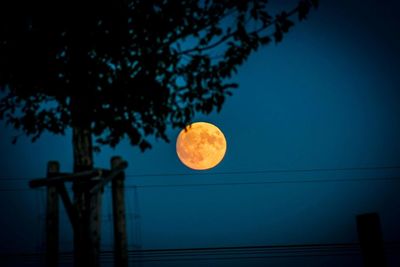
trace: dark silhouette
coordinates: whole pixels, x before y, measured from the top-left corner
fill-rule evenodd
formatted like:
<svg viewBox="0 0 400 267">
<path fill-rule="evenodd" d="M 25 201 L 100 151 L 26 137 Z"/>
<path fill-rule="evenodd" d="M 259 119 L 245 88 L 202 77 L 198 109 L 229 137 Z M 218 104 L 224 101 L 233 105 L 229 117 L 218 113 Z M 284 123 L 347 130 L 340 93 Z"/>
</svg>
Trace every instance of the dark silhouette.
<svg viewBox="0 0 400 267">
<path fill-rule="evenodd" d="M 318 0 L 301 0 L 293 10 L 272 15 L 267 10 L 267 0 L 247 1 L 218 0 L 192 1 L 131 0 L 111 1 L 0 1 L 0 87 L 3 97 L 0 102 L 0 117 L 35 140 L 45 131 L 61 135 L 71 126 L 73 133 L 74 173 L 93 169 L 93 136 L 97 145 L 117 145 L 122 138 L 127 136 L 133 146 L 138 146 L 143 151 L 151 147 L 147 136 L 153 136 L 169 141 L 165 133 L 167 126 L 183 127 L 190 122 L 196 112 L 208 114 L 214 110 L 220 111 L 225 99 L 237 85 L 228 80 L 251 53 L 274 40 L 277 44 L 294 24 L 290 17 L 297 15 L 299 20 L 305 19 L 311 8 L 318 6 Z M 76 182 L 74 186 L 75 207 L 81 226 L 86 224 L 84 219 L 90 200 L 85 184 Z M 75 250 L 81 252 L 76 264 L 81 266 L 87 259 L 88 237 L 82 227 L 77 227 L 74 238 Z"/>
<path fill-rule="evenodd" d="M 383 267 L 387 266 L 384 249 L 384 244 L 379 215 L 378 213 L 367 213 L 365 214 L 361 214 L 356 217 L 358 235 L 359 237 L 360 247 L 362 252 L 364 264 L 365 267 Z"/>
</svg>

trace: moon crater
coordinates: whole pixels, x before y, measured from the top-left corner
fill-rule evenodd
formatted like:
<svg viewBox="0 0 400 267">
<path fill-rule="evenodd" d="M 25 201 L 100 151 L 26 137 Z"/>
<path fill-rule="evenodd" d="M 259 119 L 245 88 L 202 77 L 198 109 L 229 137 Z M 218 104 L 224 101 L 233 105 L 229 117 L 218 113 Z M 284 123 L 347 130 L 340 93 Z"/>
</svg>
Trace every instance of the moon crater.
<svg viewBox="0 0 400 267">
<path fill-rule="evenodd" d="M 212 124 L 204 122 L 196 122 L 183 129 L 178 136 L 176 144 L 176 149 L 178 157 L 184 165 L 192 169 L 199 170 L 204 170 L 212 168 L 219 164 L 224 157 L 226 150 L 226 140 L 223 133 L 219 128 Z"/>
</svg>

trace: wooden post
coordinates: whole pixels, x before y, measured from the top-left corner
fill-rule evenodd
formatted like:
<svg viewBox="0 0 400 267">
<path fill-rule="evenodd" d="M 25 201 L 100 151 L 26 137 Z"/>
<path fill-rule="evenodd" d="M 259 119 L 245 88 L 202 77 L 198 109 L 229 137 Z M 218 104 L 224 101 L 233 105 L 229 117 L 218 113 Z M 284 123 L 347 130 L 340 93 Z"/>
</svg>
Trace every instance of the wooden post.
<svg viewBox="0 0 400 267">
<path fill-rule="evenodd" d="M 102 192 L 100 190 L 92 194 L 90 189 L 99 181 L 94 182 L 92 181 L 85 181 L 83 182 L 75 182 L 75 212 L 73 216 L 74 241 L 74 267 L 96 267 L 100 266 L 100 222 L 101 196 Z"/>
<path fill-rule="evenodd" d="M 112 195 L 113 211 L 114 233 L 114 253 L 115 261 L 114 266 L 119 267 L 128 267 L 127 243 L 126 230 L 125 212 L 124 191 L 124 183 L 125 175 L 123 171 L 119 175 L 112 180 Z M 111 168 L 116 169 L 123 162 L 121 157 L 116 157 L 111 158 Z"/>
<path fill-rule="evenodd" d="M 89 250 L 90 256 L 90 260 L 91 266 L 100 266 L 100 233 L 101 235 L 100 228 L 101 223 L 100 216 L 101 204 L 102 190 L 98 190 L 98 191 L 94 193 L 90 193 L 90 190 L 87 190 L 88 208 L 88 212 L 87 216 L 88 222 L 88 231 L 90 234 L 89 239 L 90 245 L 89 243 L 90 248 Z"/>
<path fill-rule="evenodd" d="M 364 264 L 365 267 L 386 267 L 386 261 L 384 251 L 384 246 L 380 223 L 379 215 L 376 213 L 368 213 L 364 214 L 358 215 L 356 219 L 357 223 L 357 227 L 360 245 L 362 253 Z"/>
<path fill-rule="evenodd" d="M 59 201 L 56 186 L 47 186 L 47 196 L 46 219 L 46 266 L 53 267 L 58 266 L 59 239 Z M 47 167 L 47 179 L 57 176 L 60 170 L 59 163 L 56 161 L 49 161 Z"/>
<path fill-rule="evenodd" d="M 58 266 L 59 238 L 59 203 L 58 194 L 63 202 L 74 232 L 74 267 L 96 267 L 100 266 L 100 224 L 101 198 L 103 191 L 104 184 L 119 174 L 126 166 L 126 161 L 121 164 L 117 164 L 113 173 L 108 170 L 93 170 L 85 171 L 74 174 L 60 175 L 58 162 L 48 162 L 47 178 L 35 179 L 30 181 L 29 186 L 33 188 L 41 186 L 47 186 L 47 203 L 46 226 L 46 266 Z M 74 196 L 74 202 L 72 202 L 65 186 L 65 181 L 70 181 L 74 182 L 73 186 Z M 124 215 L 122 212 L 123 217 L 118 216 L 117 222 L 125 226 Z M 104 172 L 109 173 L 107 177 L 98 177 L 95 180 L 95 175 L 101 176 Z M 117 205 L 124 209 L 124 205 L 116 201 Z M 123 198 L 123 194 L 119 194 L 116 199 Z M 122 174 L 119 179 L 125 179 Z M 124 241 L 126 244 L 126 236 Z"/>
<path fill-rule="evenodd" d="M 89 266 L 88 253 L 87 254 L 88 248 L 88 244 L 85 232 L 87 236 L 87 227 L 85 228 L 87 224 L 85 220 L 86 209 L 85 208 L 85 199 L 83 193 L 84 189 L 81 181 L 74 181 L 73 188 L 74 193 L 74 197 L 73 204 L 75 208 L 75 218 L 74 216 L 75 221 L 73 225 L 76 225 L 73 229 L 74 239 L 74 267 L 84 267 L 85 265 Z"/>
</svg>

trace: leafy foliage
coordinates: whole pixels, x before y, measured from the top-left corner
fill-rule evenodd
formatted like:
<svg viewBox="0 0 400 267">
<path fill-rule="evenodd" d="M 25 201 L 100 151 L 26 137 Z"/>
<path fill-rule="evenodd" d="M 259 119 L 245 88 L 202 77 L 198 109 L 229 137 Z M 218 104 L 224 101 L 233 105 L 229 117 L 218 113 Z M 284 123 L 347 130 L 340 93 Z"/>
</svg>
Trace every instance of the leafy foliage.
<svg viewBox="0 0 400 267">
<path fill-rule="evenodd" d="M 311 8 L 319 5 L 317 0 L 301 0 L 293 10 L 272 15 L 267 11 L 267 0 L 169 0 L 82 1 L 79 5 L 74 1 L 39 1 L 4 1 L 0 5 L 0 87 L 3 97 L 0 103 L 0 116 L 15 128 L 20 129 L 35 140 L 45 131 L 62 135 L 67 127 L 74 127 L 74 117 L 86 117 L 98 143 L 114 146 L 126 135 L 133 145 L 137 145 L 143 150 L 150 147 L 147 137 L 153 135 L 168 141 L 165 133 L 167 126 L 182 127 L 190 122 L 196 112 L 208 114 L 214 110 L 220 110 L 225 100 L 238 85 L 228 81 L 249 55 L 260 47 L 274 41 L 278 43 L 294 24 L 290 17 L 297 13 L 300 21 L 306 18 Z M 80 99 L 81 110 L 73 108 L 73 99 Z"/>
</svg>

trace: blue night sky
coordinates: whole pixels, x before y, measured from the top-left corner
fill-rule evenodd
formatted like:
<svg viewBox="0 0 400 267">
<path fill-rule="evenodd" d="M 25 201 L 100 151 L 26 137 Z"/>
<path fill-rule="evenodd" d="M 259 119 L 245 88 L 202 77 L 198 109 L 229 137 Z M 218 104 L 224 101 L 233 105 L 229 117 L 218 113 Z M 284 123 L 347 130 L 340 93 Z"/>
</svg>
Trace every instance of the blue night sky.
<svg viewBox="0 0 400 267">
<path fill-rule="evenodd" d="M 111 156 L 120 155 L 128 161 L 126 201 L 128 225 L 128 240 L 130 248 L 151 249 L 331 243 L 358 243 L 355 216 L 362 213 L 379 212 L 385 242 L 400 242 L 400 179 L 394 179 L 400 176 L 400 87 L 400 18 L 397 14 L 400 4 L 394 0 L 382 1 L 374 0 L 322 1 L 319 9 L 311 14 L 307 21 L 297 24 L 281 43 L 262 48 L 245 63 L 234 78 L 240 85 L 232 97 L 228 98 L 221 112 L 197 116 L 196 121 L 206 121 L 217 125 L 226 135 L 228 147 L 225 159 L 215 168 L 208 171 L 193 171 L 184 166 L 176 156 L 175 141 L 180 129 L 169 130 L 170 144 L 155 140 L 152 150 L 142 153 L 127 141 L 112 149 L 105 147 L 95 157 L 95 167 L 108 168 Z M 45 195 L 43 190 L 29 189 L 27 180 L 44 176 L 48 159 L 60 161 L 62 171 L 72 171 L 71 131 L 64 136 L 44 135 L 36 144 L 23 137 L 13 146 L 10 141 L 14 132 L 1 121 L 0 140 L 1 161 L 0 190 L 1 194 L 0 247 L 4 253 L 43 252 Z M 165 264 L 151 263 L 142 266 L 259 266 L 302 266 L 361 266 L 362 262 L 359 253 L 352 256 L 288 258 L 250 260 L 244 265 L 243 261 L 187 262 Z M 102 245 L 105 250 L 112 249 L 111 197 L 106 189 L 103 204 Z M 61 222 L 61 248 L 66 252 L 72 250 L 72 234 L 64 213 Z M 398 266 L 400 259 L 398 249 L 387 254 L 390 266 Z M 286 4 L 297 1 L 282 1 Z"/>
</svg>

